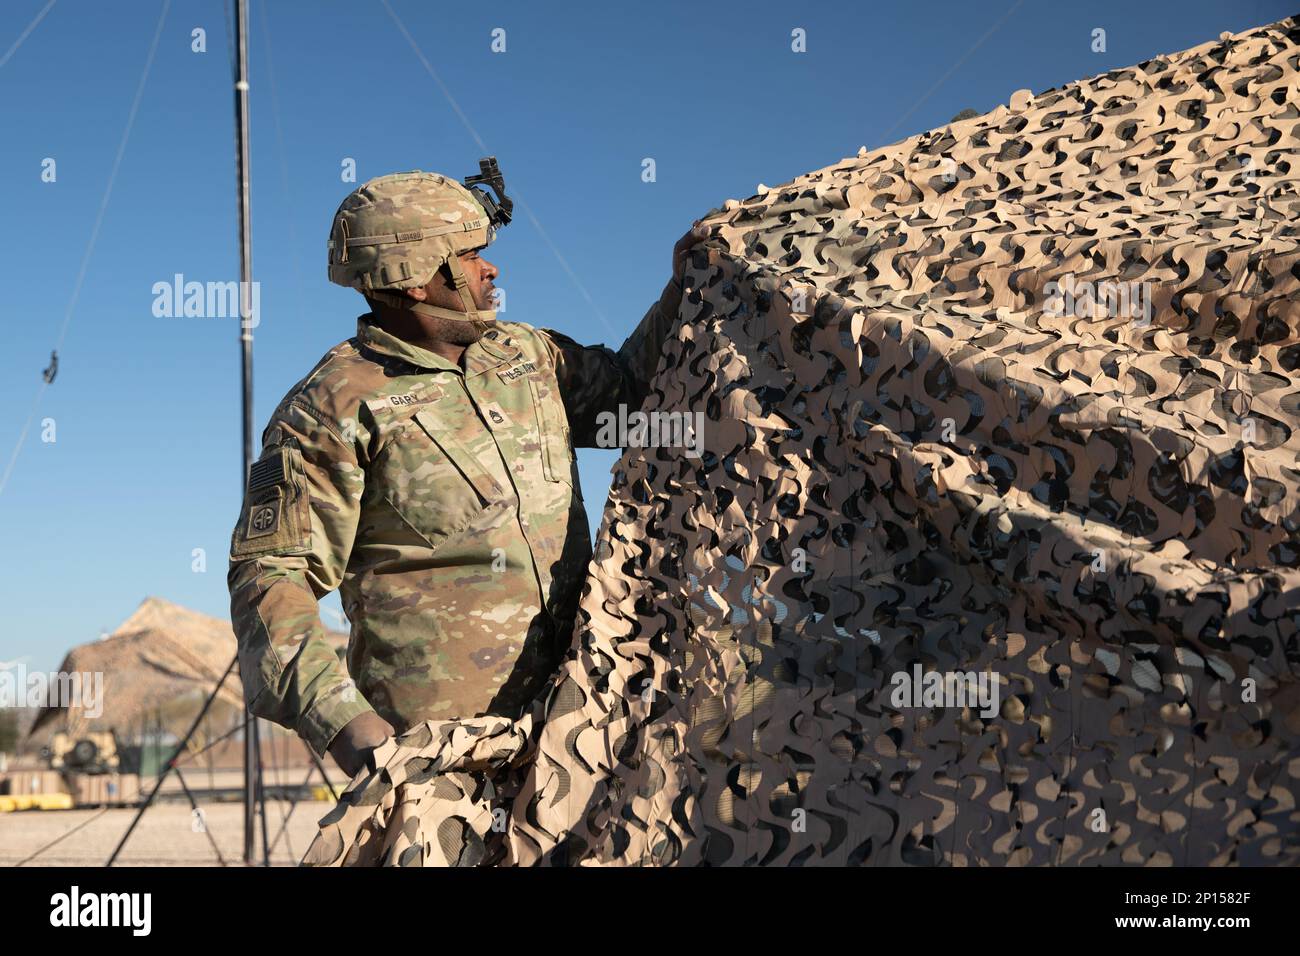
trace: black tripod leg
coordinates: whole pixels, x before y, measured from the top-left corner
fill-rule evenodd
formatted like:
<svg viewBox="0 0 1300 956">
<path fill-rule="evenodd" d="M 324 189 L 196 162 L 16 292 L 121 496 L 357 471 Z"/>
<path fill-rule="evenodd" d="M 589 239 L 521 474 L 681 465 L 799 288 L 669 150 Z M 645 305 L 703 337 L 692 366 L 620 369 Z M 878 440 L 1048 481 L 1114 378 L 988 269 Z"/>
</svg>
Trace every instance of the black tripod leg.
<svg viewBox="0 0 1300 956">
<path fill-rule="evenodd" d="M 111 868 L 144 814 L 153 803 L 168 773 L 175 769 L 177 761 L 223 687 L 225 682 L 238 664 L 238 654 L 234 658 L 212 692 L 209 696 L 187 732 L 178 745 L 159 776 L 149 796 L 141 805 L 126 832 L 105 865 Z"/>
<path fill-rule="evenodd" d="M 210 832 L 205 819 L 184 779 L 178 766 L 175 771 L 178 780 L 192 808 L 192 814 L 196 814 L 201 823 L 203 832 L 208 839 L 216 854 L 220 864 L 225 867 L 226 863 L 220 851 L 219 847 Z"/>
</svg>

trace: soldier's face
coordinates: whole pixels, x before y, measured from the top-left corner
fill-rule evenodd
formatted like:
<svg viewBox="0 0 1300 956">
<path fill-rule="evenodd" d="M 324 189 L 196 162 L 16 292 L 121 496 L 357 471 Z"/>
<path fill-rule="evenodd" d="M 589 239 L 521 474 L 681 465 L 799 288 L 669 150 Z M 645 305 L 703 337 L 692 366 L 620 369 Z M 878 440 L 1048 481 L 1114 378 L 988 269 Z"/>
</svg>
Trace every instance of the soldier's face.
<svg viewBox="0 0 1300 956">
<path fill-rule="evenodd" d="M 484 324 L 453 320 L 442 317 L 405 312 L 397 316 L 389 316 L 385 328 L 407 341 L 426 340 L 461 346 L 472 344 L 483 335 Z M 459 254 L 460 264 L 467 283 L 468 294 L 477 310 L 495 309 L 496 304 L 491 294 L 495 288 L 494 281 L 499 272 L 496 266 L 479 255 L 478 250 Z M 458 312 L 464 312 L 464 303 L 445 269 L 440 269 L 429 284 L 406 292 L 412 299 Z"/>
<path fill-rule="evenodd" d="M 460 254 L 461 265 L 470 288 L 471 295 L 478 309 L 493 309 L 496 305 L 491 293 L 495 290 L 494 280 L 500 272 L 496 266 L 481 256 L 477 249 Z"/>
</svg>

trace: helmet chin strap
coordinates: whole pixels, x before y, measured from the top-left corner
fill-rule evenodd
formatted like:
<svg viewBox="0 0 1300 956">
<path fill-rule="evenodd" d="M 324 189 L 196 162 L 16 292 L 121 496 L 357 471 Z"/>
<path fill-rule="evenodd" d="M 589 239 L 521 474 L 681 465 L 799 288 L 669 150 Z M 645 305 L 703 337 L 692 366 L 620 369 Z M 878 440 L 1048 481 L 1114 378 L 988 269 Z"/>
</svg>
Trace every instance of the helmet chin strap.
<svg viewBox="0 0 1300 956">
<path fill-rule="evenodd" d="M 452 255 L 447 261 L 454 285 L 465 308 L 462 312 L 416 301 L 408 297 L 375 290 L 367 293 L 371 299 L 394 308 L 408 310 L 422 315 L 471 324 L 480 333 L 487 332 L 495 320 L 496 309 L 478 310 L 468 291 L 468 284 L 457 255 Z"/>
</svg>

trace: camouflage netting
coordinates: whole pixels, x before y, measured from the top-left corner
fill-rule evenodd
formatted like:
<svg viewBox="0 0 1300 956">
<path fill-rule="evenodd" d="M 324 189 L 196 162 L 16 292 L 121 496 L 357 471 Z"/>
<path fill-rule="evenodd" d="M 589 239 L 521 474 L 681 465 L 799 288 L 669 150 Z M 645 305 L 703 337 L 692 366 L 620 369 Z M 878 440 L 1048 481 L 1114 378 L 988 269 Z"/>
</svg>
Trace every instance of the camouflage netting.
<svg viewBox="0 0 1300 956">
<path fill-rule="evenodd" d="M 697 257 L 648 409 L 706 411 L 703 459 L 672 449 L 628 450 L 619 465 L 591 567 L 574 649 L 545 702 L 518 723 L 499 718 L 424 723 L 382 749 L 323 824 L 306 863 L 475 864 L 1279 864 L 1300 860 L 1300 711 L 1296 678 L 1300 613 L 1300 363 L 1296 143 L 1300 28 L 1289 20 L 1035 96 L 1018 92 L 1009 106 L 842 162 L 713 213 L 716 236 Z M 996 673 L 1001 707 L 894 706 L 893 674 L 923 671 Z M 1086 287 L 1139 291 L 1094 309 Z M 1064 310 L 1050 283 L 1075 283 Z M 1132 306 L 1149 292 L 1150 316 Z"/>
</svg>

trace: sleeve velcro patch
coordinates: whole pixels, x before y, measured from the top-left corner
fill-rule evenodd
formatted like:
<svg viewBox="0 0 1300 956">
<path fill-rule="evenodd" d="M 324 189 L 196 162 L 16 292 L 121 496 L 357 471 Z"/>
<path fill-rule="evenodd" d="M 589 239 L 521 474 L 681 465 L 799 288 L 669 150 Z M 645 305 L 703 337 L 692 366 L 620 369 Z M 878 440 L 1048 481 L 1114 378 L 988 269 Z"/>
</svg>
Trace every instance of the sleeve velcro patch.
<svg viewBox="0 0 1300 956">
<path fill-rule="evenodd" d="M 310 500 L 306 485 L 301 451 L 294 443 L 264 448 L 260 459 L 250 467 L 241 518 L 232 535 L 231 558 L 236 559 L 269 554 L 300 554 L 309 549 L 311 538 Z"/>
<path fill-rule="evenodd" d="M 286 474 L 284 463 L 285 448 L 278 448 L 275 453 L 269 456 L 265 455 L 250 467 L 248 489 L 250 493 L 285 482 Z"/>
<path fill-rule="evenodd" d="M 279 530 L 282 503 L 282 499 L 278 493 L 276 496 L 253 504 L 247 510 L 247 526 L 244 533 L 246 539 L 259 538 L 274 534 Z"/>
</svg>

